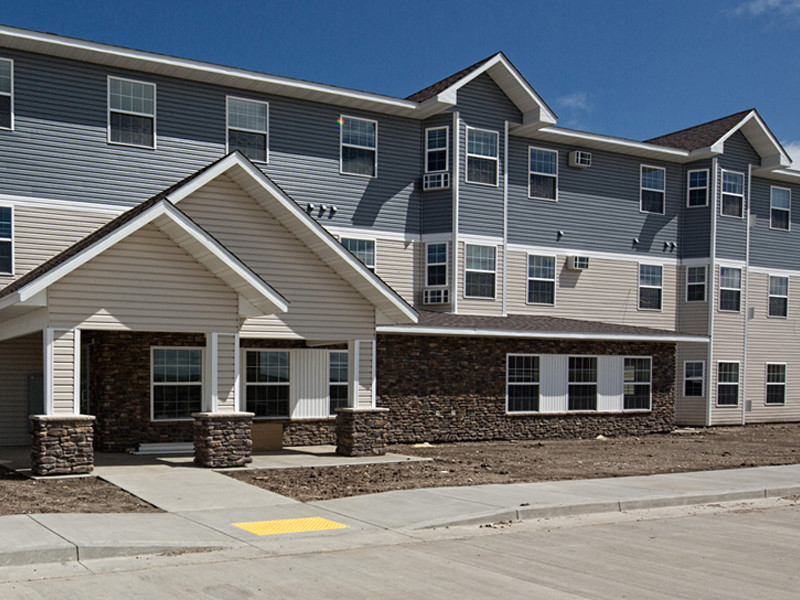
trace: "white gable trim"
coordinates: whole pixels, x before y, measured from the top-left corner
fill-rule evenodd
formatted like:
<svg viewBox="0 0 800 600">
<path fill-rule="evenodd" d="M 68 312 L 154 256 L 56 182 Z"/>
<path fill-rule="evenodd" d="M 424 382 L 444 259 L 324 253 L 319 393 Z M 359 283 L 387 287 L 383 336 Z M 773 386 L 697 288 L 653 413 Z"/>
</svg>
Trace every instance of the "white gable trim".
<svg viewBox="0 0 800 600">
<path fill-rule="evenodd" d="M 711 152 L 720 153 L 724 152 L 724 144 L 732 135 L 741 130 L 750 143 L 762 158 L 762 167 L 770 170 L 789 167 L 791 163 L 791 159 L 760 117 L 755 111 L 750 111 L 738 124 L 733 127 L 710 147 Z"/>
</svg>

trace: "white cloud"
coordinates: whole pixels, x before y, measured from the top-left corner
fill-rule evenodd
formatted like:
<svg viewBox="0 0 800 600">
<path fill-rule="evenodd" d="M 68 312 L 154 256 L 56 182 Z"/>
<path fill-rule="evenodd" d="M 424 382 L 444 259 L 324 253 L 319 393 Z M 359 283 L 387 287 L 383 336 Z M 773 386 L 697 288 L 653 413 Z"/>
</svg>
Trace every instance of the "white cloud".
<svg viewBox="0 0 800 600">
<path fill-rule="evenodd" d="M 576 92 L 571 94 L 561 97 L 556 100 L 556 105 L 560 108 L 568 110 L 590 112 L 591 107 L 587 100 L 587 94 L 584 92 Z"/>
<path fill-rule="evenodd" d="M 789 155 L 793 162 L 792 168 L 800 170 L 800 141 L 793 141 L 789 142 L 783 142 L 782 145 Z"/>
<path fill-rule="evenodd" d="M 763 14 L 779 14 L 784 15 L 800 13 L 800 0 L 750 0 L 737 6 L 733 11 L 736 16 L 746 15 L 759 16 Z"/>
</svg>

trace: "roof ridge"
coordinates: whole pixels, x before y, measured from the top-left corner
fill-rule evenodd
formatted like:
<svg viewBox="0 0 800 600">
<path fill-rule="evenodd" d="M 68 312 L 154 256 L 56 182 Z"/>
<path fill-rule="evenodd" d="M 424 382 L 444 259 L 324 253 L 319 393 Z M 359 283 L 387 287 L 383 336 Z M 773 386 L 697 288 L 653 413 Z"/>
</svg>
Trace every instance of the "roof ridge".
<svg viewBox="0 0 800 600">
<path fill-rule="evenodd" d="M 416 102 L 423 102 L 431 98 L 473 72 L 498 55 L 504 56 L 501 50 L 487 57 L 416 92 L 406 97 L 405 99 Z"/>
</svg>

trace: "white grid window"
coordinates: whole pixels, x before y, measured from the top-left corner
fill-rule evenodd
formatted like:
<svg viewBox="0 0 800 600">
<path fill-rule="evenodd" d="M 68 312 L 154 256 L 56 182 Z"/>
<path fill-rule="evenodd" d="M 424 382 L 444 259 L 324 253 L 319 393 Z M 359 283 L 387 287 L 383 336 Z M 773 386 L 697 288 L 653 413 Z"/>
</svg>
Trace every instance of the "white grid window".
<svg viewBox="0 0 800 600">
<path fill-rule="evenodd" d="M 766 404 L 775 405 L 781 405 L 785 404 L 786 383 L 786 364 L 778 363 L 767 363 L 766 368 Z"/>
<path fill-rule="evenodd" d="M 639 267 L 639 309 L 644 310 L 662 310 L 662 299 L 663 291 L 662 287 L 663 269 L 662 265 L 649 265 L 641 264 Z"/>
<path fill-rule="evenodd" d="M 495 295 L 496 263 L 496 248 L 492 246 L 468 245 L 465 249 L 465 272 L 464 295 L 469 298 L 488 298 L 493 299 Z"/>
<path fill-rule="evenodd" d="M 13 208 L 10 206 L 0 206 L 0 273 L 10 274 L 14 272 L 13 255 Z"/>
<path fill-rule="evenodd" d="M 739 399 L 739 362 L 718 362 L 717 404 L 720 406 L 734 406 L 738 405 Z"/>
<path fill-rule="evenodd" d="M 687 203 L 687 207 L 707 206 L 708 202 L 708 170 L 694 170 L 688 172 Z"/>
<path fill-rule="evenodd" d="M 788 314 L 789 278 L 784 276 L 769 276 L 768 287 L 768 316 L 786 318 Z"/>
<path fill-rule="evenodd" d="M 741 218 L 743 216 L 744 198 L 744 176 L 742 173 L 727 171 L 722 171 L 722 187 L 721 210 L 721 215 Z"/>
<path fill-rule="evenodd" d="M 539 148 L 529 147 L 529 190 L 528 195 L 532 198 L 552 200 L 557 200 L 558 152 Z"/>
<path fill-rule="evenodd" d="M 663 214 L 664 210 L 665 182 L 665 170 L 664 168 L 641 165 L 640 182 L 640 212 Z"/>
<path fill-rule="evenodd" d="M 426 287 L 445 287 L 448 283 L 448 243 L 430 243 L 426 245 Z"/>
<path fill-rule="evenodd" d="M 539 356 L 508 354 L 507 359 L 507 412 L 539 412 L 540 386 L 540 360 Z"/>
<path fill-rule="evenodd" d="M 264 102 L 228 97 L 227 102 L 227 134 L 228 152 L 239 151 L 253 161 L 262 162 L 268 162 L 268 104 Z"/>
<path fill-rule="evenodd" d="M 467 128 L 467 166 L 466 181 L 470 183 L 478 183 L 496 186 L 498 182 L 499 158 L 498 146 L 499 142 L 499 134 L 495 131 Z"/>
<path fill-rule="evenodd" d="M 704 394 L 704 387 L 705 363 L 702 361 L 686 361 L 684 364 L 684 397 L 702 397 Z"/>
<path fill-rule="evenodd" d="M 348 353 L 345 351 L 331 351 L 329 355 L 329 413 L 334 416 L 337 408 L 343 408 L 348 406 Z"/>
<path fill-rule="evenodd" d="M 771 229 L 785 230 L 786 231 L 790 230 L 791 193 L 791 189 L 776 187 L 771 187 L 771 196 L 770 225 Z"/>
<path fill-rule="evenodd" d="M 706 299 L 706 276 L 707 270 L 705 265 L 699 266 L 686 266 L 686 302 L 704 302 Z"/>
<path fill-rule="evenodd" d="M 113 143 L 151 148 L 155 148 L 155 127 L 156 89 L 154 84 L 110 77 L 108 81 L 109 132 L 109 141 Z"/>
<path fill-rule="evenodd" d="M 447 172 L 449 168 L 449 127 L 426 128 L 425 165 L 425 173 Z"/>
<path fill-rule="evenodd" d="M 570 356 L 568 360 L 568 410 L 572 411 L 597 410 L 597 357 Z"/>
<path fill-rule="evenodd" d="M 340 121 L 340 168 L 342 173 L 361 175 L 372 177 L 377 176 L 377 121 L 341 116 Z"/>
<path fill-rule="evenodd" d="M 728 267 L 720 267 L 720 277 L 719 288 L 720 286 L 719 307 L 719 311 L 739 312 L 741 303 L 741 269 Z"/>
<path fill-rule="evenodd" d="M 151 412 L 153 420 L 171 420 L 192 419 L 191 414 L 202 410 L 202 362 L 203 350 L 198 348 L 173 347 L 175 348 L 152 348 L 151 363 Z"/>
<path fill-rule="evenodd" d="M 5 59 L 0 59 L 0 128 L 7 129 L 13 129 L 13 61 Z"/>
<path fill-rule="evenodd" d="M 254 413 L 256 417 L 278 418 L 289 416 L 290 406 L 290 356 L 288 351 L 254 351 L 246 351 L 245 388 L 246 411 Z"/>
<path fill-rule="evenodd" d="M 376 263 L 375 258 L 375 241 L 373 240 L 350 238 L 341 238 L 342 245 L 371 270 L 374 272 Z"/>
<path fill-rule="evenodd" d="M 651 410 L 652 373 L 652 362 L 650 357 L 625 357 L 624 362 L 623 384 L 624 390 L 623 406 L 624 410 Z"/>
<path fill-rule="evenodd" d="M 528 255 L 528 264 L 527 301 L 530 304 L 534 304 L 555 305 L 555 258 L 551 256 Z"/>
</svg>

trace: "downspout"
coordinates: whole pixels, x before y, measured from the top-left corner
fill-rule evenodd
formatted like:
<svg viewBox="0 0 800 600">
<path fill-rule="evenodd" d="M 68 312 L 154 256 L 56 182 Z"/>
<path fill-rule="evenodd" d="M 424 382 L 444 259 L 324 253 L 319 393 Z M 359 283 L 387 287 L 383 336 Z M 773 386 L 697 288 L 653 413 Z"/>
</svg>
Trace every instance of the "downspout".
<svg viewBox="0 0 800 600">
<path fill-rule="evenodd" d="M 706 403 L 705 426 L 711 426 L 711 409 L 714 375 L 713 362 L 714 318 L 716 301 L 716 226 L 718 203 L 717 195 L 718 187 L 718 159 L 713 157 L 712 162 L 713 177 L 712 182 L 712 197 L 710 219 L 709 275 L 708 279 L 709 291 L 707 295 L 709 312 L 708 323 L 708 335 L 709 339 L 707 351 L 706 388 Z"/>
<path fill-rule="evenodd" d="M 460 113 L 457 111 L 453 113 L 453 132 L 454 142 L 453 161 L 452 206 L 452 246 L 451 250 L 452 260 L 451 262 L 453 266 L 452 271 L 451 308 L 453 313 L 458 313 L 458 279 L 459 275 L 458 252 L 459 195 L 460 183 Z"/>
<path fill-rule="evenodd" d="M 509 136 L 509 123 L 506 119 L 504 123 L 504 150 L 503 173 L 503 268 L 502 272 L 503 276 L 502 291 L 502 316 L 507 316 L 507 293 L 508 267 L 507 263 L 508 247 L 508 188 Z"/>
<path fill-rule="evenodd" d="M 748 170 L 747 195 L 746 201 L 747 205 L 746 218 L 746 244 L 744 284 L 745 296 L 744 329 L 743 356 L 742 371 L 742 388 L 741 399 L 742 403 L 741 424 L 746 425 L 746 392 L 748 348 L 748 337 L 750 313 L 749 302 L 749 268 L 750 260 L 751 200 L 752 163 L 748 163 Z"/>
</svg>

